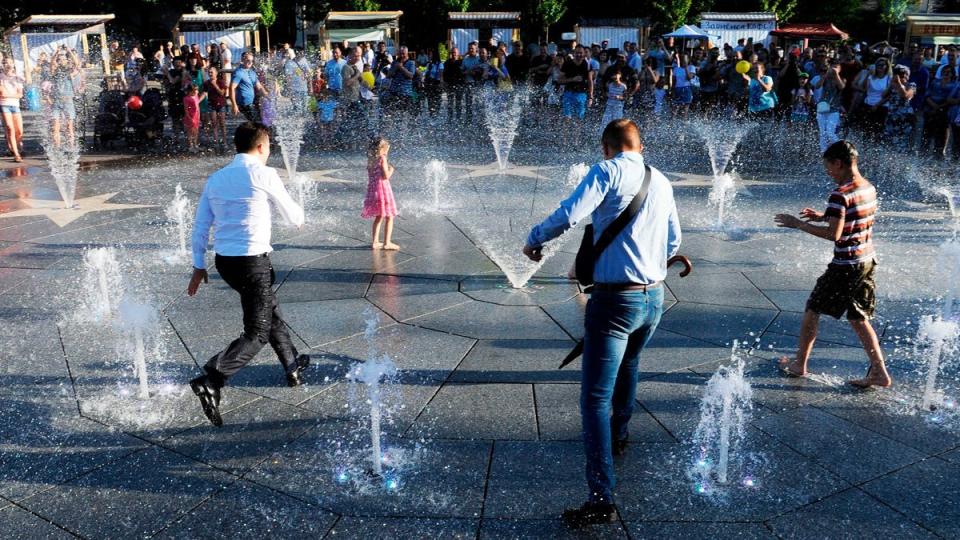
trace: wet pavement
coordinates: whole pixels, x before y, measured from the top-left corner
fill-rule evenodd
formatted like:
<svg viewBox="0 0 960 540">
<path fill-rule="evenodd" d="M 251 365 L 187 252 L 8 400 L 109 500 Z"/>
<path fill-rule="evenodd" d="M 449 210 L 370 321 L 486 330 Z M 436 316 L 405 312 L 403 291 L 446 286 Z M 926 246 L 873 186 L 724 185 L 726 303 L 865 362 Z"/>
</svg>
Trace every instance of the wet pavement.
<svg viewBox="0 0 960 540">
<path fill-rule="evenodd" d="M 716 227 L 716 207 L 707 203 L 710 178 L 669 169 L 685 233 L 681 251 L 696 264 L 691 277 L 669 276 L 662 323 L 643 357 L 629 449 L 616 463 L 621 522 L 576 533 L 563 528 L 558 513 L 586 499 L 579 429 L 579 361 L 560 371 L 557 366 L 582 333 L 586 296 L 564 276 L 573 259 L 581 231 L 568 233 L 525 289 L 512 289 L 495 262 L 518 264 L 525 233 L 567 193 L 567 163 L 518 155 L 518 168 L 501 175 L 489 167 L 492 156 L 468 160 L 454 151 L 425 153 L 401 148 L 394 152 L 399 253 L 370 251 L 368 223 L 359 218 L 366 178 L 361 154 L 306 153 L 299 168 L 314 181 L 303 230 L 275 226 L 273 259 L 280 301 L 298 347 L 314 358 L 303 387 L 288 389 L 269 346 L 224 390 L 224 428 L 211 427 L 185 383 L 242 329 L 238 297 L 215 274 L 194 299 L 184 295 L 191 264 L 175 255 L 176 235 L 165 211 L 179 182 L 194 203 L 208 174 L 230 157 L 183 158 L 112 165 L 81 171 L 77 210 L 56 207 L 57 187 L 42 164 L 0 177 L 0 516 L 0 536 L 11 538 L 213 538 L 413 538 L 627 537 L 740 538 L 960 537 L 960 423 L 949 406 L 933 413 L 917 411 L 926 350 L 914 343 L 920 316 L 935 312 L 947 279 L 939 267 L 938 245 L 950 236 L 946 204 L 880 179 L 882 199 L 875 240 L 880 254 L 878 328 L 897 387 L 857 393 L 842 382 L 866 371 L 866 358 L 847 324 L 824 319 L 808 379 L 781 379 L 774 360 L 794 348 L 806 295 L 830 258 L 830 243 L 772 226 L 774 213 L 824 205 L 830 179 L 813 172 L 804 182 L 774 174 L 743 180 L 724 229 Z M 732 484 L 702 495 L 688 477 L 703 385 L 720 364 L 728 363 L 734 339 L 752 346 L 744 371 L 754 390 L 754 407 L 740 452 L 742 466 Z M 126 292 L 150 303 L 160 315 L 156 347 L 147 355 L 151 399 L 136 399 L 131 361 L 116 345 L 116 327 L 82 321 L 84 251 L 98 246 L 115 246 Z M 352 477 L 370 453 L 365 390 L 346 379 L 348 368 L 373 352 L 390 357 L 400 371 L 387 385 L 383 433 L 390 474 L 382 478 Z M 446 159 L 451 178 L 441 188 L 439 208 L 423 178 L 427 156 Z M 947 397 L 958 395 L 955 357 L 945 366 L 941 386 Z M 365 338 L 366 322 L 375 319 L 375 337 Z"/>
</svg>

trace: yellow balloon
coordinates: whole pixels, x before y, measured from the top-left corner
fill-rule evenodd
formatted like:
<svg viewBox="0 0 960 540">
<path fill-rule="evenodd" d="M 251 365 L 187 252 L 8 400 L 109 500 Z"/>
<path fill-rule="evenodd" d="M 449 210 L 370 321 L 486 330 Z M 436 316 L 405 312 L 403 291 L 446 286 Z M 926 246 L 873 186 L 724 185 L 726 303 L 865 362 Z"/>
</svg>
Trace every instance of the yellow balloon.
<svg viewBox="0 0 960 540">
<path fill-rule="evenodd" d="M 361 76 L 362 81 L 368 88 L 373 89 L 375 81 L 374 76 L 372 72 L 364 72 Z"/>
<path fill-rule="evenodd" d="M 741 60 L 736 64 L 735 68 L 737 72 L 741 74 L 745 74 L 751 70 L 751 64 L 745 60 Z"/>
</svg>

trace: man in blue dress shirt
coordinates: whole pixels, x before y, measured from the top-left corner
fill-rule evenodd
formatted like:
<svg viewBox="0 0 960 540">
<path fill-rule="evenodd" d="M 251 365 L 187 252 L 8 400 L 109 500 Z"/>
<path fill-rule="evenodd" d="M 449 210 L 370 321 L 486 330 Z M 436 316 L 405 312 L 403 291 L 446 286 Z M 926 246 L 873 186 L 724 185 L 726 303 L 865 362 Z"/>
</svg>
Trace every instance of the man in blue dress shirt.
<svg viewBox="0 0 960 540">
<path fill-rule="evenodd" d="M 214 231 L 215 265 L 222 279 L 240 294 L 243 313 L 244 333 L 211 358 L 204 367 L 205 375 L 190 381 L 191 388 L 199 398 L 205 414 L 215 426 L 223 425 L 219 410 L 220 391 L 228 379 L 253 359 L 266 344 L 270 344 L 284 368 L 288 385 L 297 386 L 302 383 L 301 372 L 309 363 L 309 356 L 298 354 L 292 342 L 273 289 L 275 275 L 269 256 L 271 250 L 271 204 L 287 223 L 300 227 L 304 224 L 304 210 L 291 198 L 275 169 L 265 166 L 270 154 L 269 128 L 262 124 L 247 122 L 237 128 L 234 137 L 237 155 L 231 163 L 209 177 L 198 203 L 192 237 L 193 271 L 187 290 L 189 296 L 195 296 L 201 283 L 208 281 L 205 258 L 211 226 Z"/>
<path fill-rule="evenodd" d="M 594 271 L 595 286 L 586 308 L 580 408 L 586 456 L 586 474 L 590 495 L 583 507 L 564 511 L 564 520 L 572 527 L 617 521 L 618 516 L 613 497 L 614 484 L 613 455 L 623 455 L 628 437 L 628 425 L 634 408 L 640 353 L 653 335 L 662 315 L 663 291 L 662 280 L 667 276 L 667 262 L 679 249 L 681 232 L 671 185 L 665 176 L 653 168 L 646 198 L 636 216 L 599 256 Z M 590 216 L 594 227 L 594 242 L 628 205 L 641 188 L 645 171 L 640 133 L 634 121 L 622 119 L 610 123 L 604 130 L 601 141 L 605 160 L 592 167 L 571 195 L 544 221 L 531 230 L 522 252 L 534 261 L 541 260 L 541 246 Z"/>
</svg>

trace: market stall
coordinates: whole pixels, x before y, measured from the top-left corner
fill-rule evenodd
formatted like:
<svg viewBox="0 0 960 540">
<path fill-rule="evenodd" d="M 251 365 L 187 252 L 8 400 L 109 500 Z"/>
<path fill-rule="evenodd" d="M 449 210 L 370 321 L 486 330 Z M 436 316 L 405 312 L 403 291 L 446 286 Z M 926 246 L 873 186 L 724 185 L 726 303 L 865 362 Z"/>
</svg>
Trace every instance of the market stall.
<svg viewBox="0 0 960 540">
<path fill-rule="evenodd" d="M 684 25 L 668 34 L 664 34 L 662 38 L 672 38 L 675 40 L 682 40 L 684 44 L 684 48 L 692 48 L 696 43 L 701 42 L 705 45 L 709 41 L 718 39 L 718 36 L 711 36 L 701 29 L 694 25 Z"/>
<path fill-rule="evenodd" d="M 712 35 L 720 36 L 716 44 L 719 48 L 726 44 L 736 46 L 739 39 L 752 39 L 754 43 L 761 43 L 769 46 L 771 32 L 777 28 L 776 14 L 769 12 L 754 12 L 728 13 L 710 12 L 702 13 L 699 28 Z"/>
<path fill-rule="evenodd" d="M 370 42 L 374 43 L 382 41 L 386 43 L 389 51 L 393 51 L 395 45 L 399 43 L 399 19 L 403 15 L 403 11 L 330 11 L 319 26 L 320 46 L 328 52 L 331 48 L 331 44 L 347 42 L 352 45 L 364 42 Z"/>
<path fill-rule="evenodd" d="M 589 46 L 594 43 L 599 44 L 607 40 L 610 49 L 620 49 L 624 42 L 637 43 L 641 49 L 645 49 L 649 37 L 650 23 L 647 19 L 637 18 L 582 18 L 574 28 L 579 43 Z"/>
<path fill-rule="evenodd" d="M 521 12 L 448 12 L 448 43 L 464 52 L 469 42 L 488 43 L 492 46 L 497 46 L 501 42 L 507 45 L 508 52 L 512 52 L 512 42 L 519 40 Z"/>
<path fill-rule="evenodd" d="M 812 43 L 816 44 L 818 43 L 840 41 L 849 39 L 849 35 L 840 30 L 830 23 L 794 23 L 792 24 L 785 24 L 770 32 L 770 35 L 778 39 L 782 45 L 790 45 L 795 44 L 799 45 L 804 49 L 810 47 Z"/>
<path fill-rule="evenodd" d="M 17 73 L 25 78 L 28 83 L 32 81 L 32 72 L 42 52 L 51 57 L 62 46 L 75 50 L 86 59 L 89 55 L 88 35 L 93 34 L 98 36 L 100 47 L 99 55 L 105 74 L 110 72 L 109 58 L 107 49 L 105 23 L 114 19 L 114 14 L 100 14 L 96 15 L 32 15 L 4 32 L 4 38 L 8 42 Z"/>
<path fill-rule="evenodd" d="M 182 15 L 173 31 L 174 41 L 178 46 L 196 44 L 205 50 L 207 44 L 215 44 L 226 43 L 231 52 L 233 61 L 238 62 L 243 52 L 251 50 L 257 53 L 260 48 L 258 28 L 261 15 L 257 13 L 220 13 L 216 14 L 204 13 Z"/>
<path fill-rule="evenodd" d="M 960 44 L 960 14 L 954 13 L 939 13 L 935 14 L 915 14 L 906 16 L 906 34 L 905 39 L 906 43 L 916 42 L 922 45 L 933 46 Z"/>
</svg>

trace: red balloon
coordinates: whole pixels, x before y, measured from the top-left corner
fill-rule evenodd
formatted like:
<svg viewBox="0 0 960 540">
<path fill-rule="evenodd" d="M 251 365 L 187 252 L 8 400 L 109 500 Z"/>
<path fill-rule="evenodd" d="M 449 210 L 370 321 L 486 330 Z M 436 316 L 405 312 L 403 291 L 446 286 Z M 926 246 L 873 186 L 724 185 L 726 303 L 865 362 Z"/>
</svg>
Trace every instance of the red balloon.
<svg viewBox="0 0 960 540">
<path fill-rule="evenodd" d="M 127 102 L 127 107 L 132 110 L 139 110 L 142 106 L 142 101 L 140 97 L 136 96 L 131 96 Z"/>
</svg>

